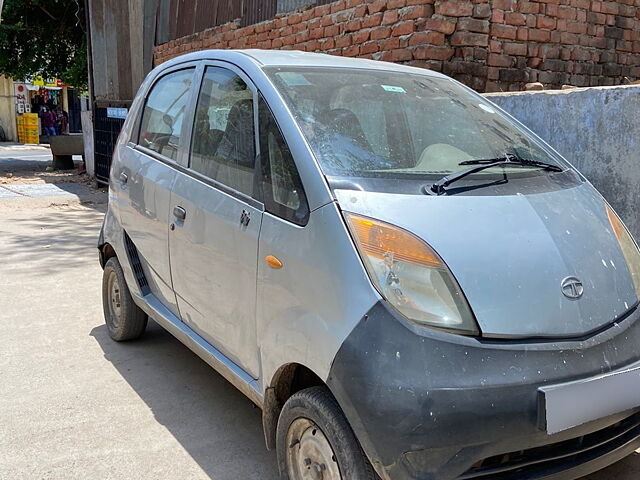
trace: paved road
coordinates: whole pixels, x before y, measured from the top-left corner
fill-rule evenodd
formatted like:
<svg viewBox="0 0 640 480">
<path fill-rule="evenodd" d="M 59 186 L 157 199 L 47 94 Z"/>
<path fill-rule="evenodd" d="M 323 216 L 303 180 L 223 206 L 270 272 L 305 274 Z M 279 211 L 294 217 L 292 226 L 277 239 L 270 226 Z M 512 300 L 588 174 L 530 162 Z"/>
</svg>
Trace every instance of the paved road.
<svg viewBox="0 0 640 480">
<path fill-rule="evenodd" d="M 52 154 L 47 150 L 42 151 L 36 150 L 27 150 L 21 151 L 12 151 L 9 156 L 4 156 L 0 165 L 1 170 L 5 172 L 10 172 L 17 169 L 36 168 L 52 163 Z"/>
<path fill-rule="evenodd" d="M 264 450 L 259 410 L 203 362 L 152 321 L 142 341 L 117 344 L 109 339 L 102 319 L 100 285 L 101 271 L 97 262 L 95 244 L 105 205 L 104 196 L 90 207 L 39 198 L 25 198 L 19 203 L 0 198 L 0 315 L 2 330 L 0 341 L 0 480 L 45 479 L 155 479 L 276 480 L 277 474 L 275 455 Z M 636 455 L 621 462 L 587 480 L 635 480 L 640 477 L 640 459 Z"/>
<path fill-rule="evenodd" d="M 26 170 L 33 169 L 43 170 L 47 166 L 51 164 L 53 159 L 50 150 L 46 147 L 27 148 L 12 144 L 0 144 L 0 175 L 6 172 L 12 172 L 14 173 Z M 74 161 L 81 161 L 82 156 L 73 155 Z"/>
</svg>

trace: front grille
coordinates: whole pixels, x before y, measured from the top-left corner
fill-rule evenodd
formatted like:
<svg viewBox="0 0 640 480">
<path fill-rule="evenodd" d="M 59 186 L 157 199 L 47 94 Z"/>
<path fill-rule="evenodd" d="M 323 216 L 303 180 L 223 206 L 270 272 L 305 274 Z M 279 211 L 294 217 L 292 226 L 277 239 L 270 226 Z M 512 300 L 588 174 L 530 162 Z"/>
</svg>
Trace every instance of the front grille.
<svg viewBox="0 0 640 480">
<path fill-rule="evenodd" d="M 516 480 L 534 479 L 579 465 L 599 457 L 624 446 L 640 436 L 640 412 L 606 428 L 577 438 L 535 448 L 493 456 L 480 461 L 475 464 L 458 479 L 462 480 L 471 479 Z"/>
<path fill-rule="evenodd" d="M 124 232 L 125 245 L 130 264 L 133 270 L 139 287 L 143 296 L 148 294 L 150 291 L 149 285 L 143 270 L 141 261 L 137 249 L 135 245 L 126 232 Z"/>
</svg>

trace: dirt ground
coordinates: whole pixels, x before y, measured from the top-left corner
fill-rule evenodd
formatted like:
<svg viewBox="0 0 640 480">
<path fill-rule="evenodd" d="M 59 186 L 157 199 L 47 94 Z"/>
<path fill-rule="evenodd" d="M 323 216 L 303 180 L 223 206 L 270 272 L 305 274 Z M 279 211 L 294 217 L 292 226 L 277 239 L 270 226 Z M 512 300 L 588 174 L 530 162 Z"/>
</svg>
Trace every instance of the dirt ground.
<svg viewBox="0 0 640 480">
<path fill-rule="evenodd" d="M 80 173 L 76 170 L 68 171 L 56 171 L 50 172 L 38 170 L 30 170 L 28 171 L 22 171 L 15 174 L 11 173 L 6 173 L 0 177 L 0 184 L 8 185 L 13 184 L 32 184 L 55 183 L 78 183 L 92 186 L 96 183 L 85 173 Z"/>
</svg>

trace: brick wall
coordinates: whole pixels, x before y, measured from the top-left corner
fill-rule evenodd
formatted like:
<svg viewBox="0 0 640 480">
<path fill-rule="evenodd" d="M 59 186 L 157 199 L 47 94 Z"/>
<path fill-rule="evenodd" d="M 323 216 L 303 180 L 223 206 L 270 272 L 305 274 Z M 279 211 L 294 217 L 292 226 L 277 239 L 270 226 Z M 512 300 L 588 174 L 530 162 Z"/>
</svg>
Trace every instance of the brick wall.
<svg viewBox="0 0 640 480">
<path fill-rule="evenodd" d="M 333 3 L 292 12 L 255 25 L 241 27 L 238 20 L 154 47 L 155 65 L 175 56 L 191 51 L 212 48 L 251 48 L 296 49 L 403 63 L 440 71 L 457 79 L 479 91 L 521 90 L 526 82 L 540 82 L 549 87 L 559 87 L 564 84 L 579 86 L 616 85 L 640 78 L 640 0 L 599 1 L 580 0 L 340 0 Z"/>
</svg>

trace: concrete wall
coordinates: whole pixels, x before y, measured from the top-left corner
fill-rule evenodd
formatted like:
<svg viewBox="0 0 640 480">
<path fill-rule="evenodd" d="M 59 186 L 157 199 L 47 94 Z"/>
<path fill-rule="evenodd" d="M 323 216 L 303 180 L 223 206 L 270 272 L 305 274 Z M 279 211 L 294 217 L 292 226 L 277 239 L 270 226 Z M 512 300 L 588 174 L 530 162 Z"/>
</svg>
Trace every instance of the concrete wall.
<svg viewBox="0 0 640 480">
<path fill-rule="evenodd" d="M 8 141 L 17 141 L 17 134 L 15 106 L 15 98 L 14 94 L 13 81 L 3 76 L 0 76 L 0 124 L 4 130 Z"/>
<path fill-rule="evenodd" d="M 151 68 L 151 53 L 153 46 L 154 25 L 150 25 L 152 18 L 145 14 L 145 7 L 153 8 L 155 4 L 154 0 L 88 0 L 91 42 L 91 61 L 93 77 L 92 92 L 96 100 L 107 100 L 128 101 L 132 100 L 145 75 Z"/>
<path fill-rule="evenodd" d="M 638 211 L 640 204 L 640 86 L 603 87 L 556 91 L 488 94 L 487 98 L 507 111 L 545 140 L 580 170 L 606 198 L 621 216 L 636 238 L 640 240 L 640 218 Z"/>
</svg>

